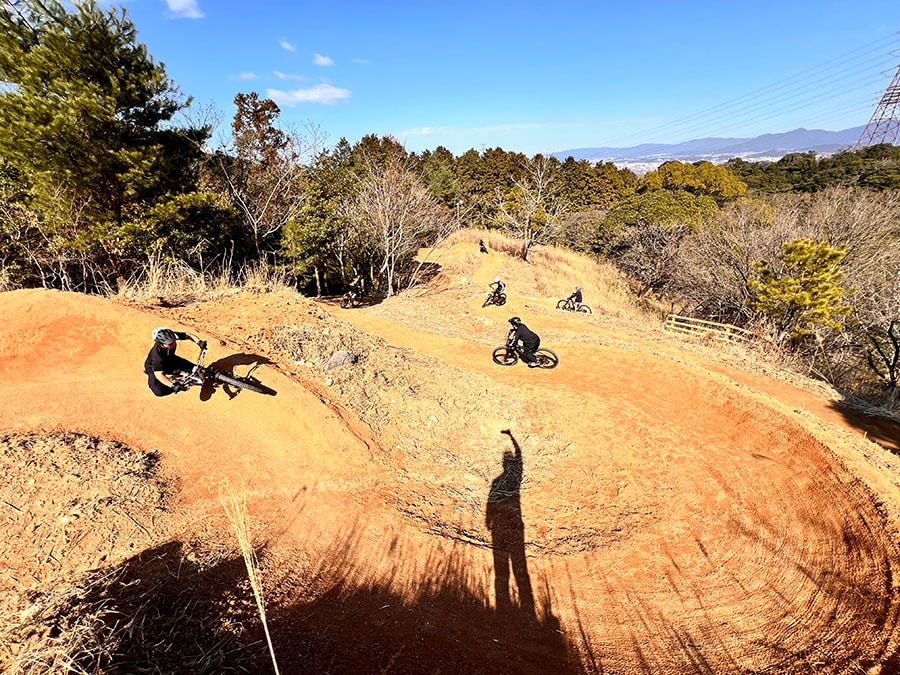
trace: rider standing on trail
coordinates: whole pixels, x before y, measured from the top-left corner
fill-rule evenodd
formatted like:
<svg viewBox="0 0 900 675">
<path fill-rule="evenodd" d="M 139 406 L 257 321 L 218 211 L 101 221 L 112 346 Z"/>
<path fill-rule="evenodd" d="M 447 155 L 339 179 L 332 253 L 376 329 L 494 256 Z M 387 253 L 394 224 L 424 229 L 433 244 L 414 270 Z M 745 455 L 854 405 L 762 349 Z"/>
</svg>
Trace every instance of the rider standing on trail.
<svg viewBox="0 0 900 675">
<path fill-rule="evenodd" d="M 161 327 L 154 330 L 152 334 L 154 344 L 147 356 L 143 369 L 148 376 L 148 386 L 156 396 L 165 396 L 184 390 L 170 379 L 170 375 L 179 370 L 192 371 L 194 364 L 176 354 L 176 344 L 178 340 L 190 340 L 198 344 L 201 348 L 205 347 L 205 342 L 194 336 L 184 332 L 175 331 L 165 327 Z"/>
<path fill-rule="evenodd" d="M 495 299 L 499 298 L 500 294 L 504 292 L 507 285 L 501 281 L 500 277 L 495 277 L 494 281 L 488 286 L 493 290 L 493 295 Z"/>
<path fill-rule="evenodd" d="M 569 300 L 574 301 L 576 308 L 581 305 L 583 301 L 582 290 L 580 286 L 576 286 L 574 292 L 569 296 Z"/>
<path fill-rule="evenodd" d="M 535 354 L 540 345 L 540 337 L 526 326 L 519 317 L 515 316 L 509 319 L 511 327 L 511 338 L 515 347 L 521 342 L 521 347 L 519 351 L 523 360 L 528 364 L 528 367 L 539 367 Z"/>
</svg>

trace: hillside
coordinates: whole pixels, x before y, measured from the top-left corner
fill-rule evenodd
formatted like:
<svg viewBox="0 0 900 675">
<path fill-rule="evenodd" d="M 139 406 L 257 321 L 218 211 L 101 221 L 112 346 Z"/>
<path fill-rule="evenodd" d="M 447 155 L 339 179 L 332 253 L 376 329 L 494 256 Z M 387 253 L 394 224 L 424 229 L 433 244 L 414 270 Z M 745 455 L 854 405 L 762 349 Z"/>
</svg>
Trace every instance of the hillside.
<svg viewBox="0 0 900 675">
<path fill-rule="evenodd" d="M 267 670 L 267 649 L 219 494 L 223 479 L 246 490 L 254 540 L 261 558 L 270 628 L 281 672 L 652 673 L 900 673 L 900 547 L 900 426 L 852 414 L 831 391 L 777 377 L 740 350 L 687 344 L 630 309 L 602 276 L 565 257 L 537 254 L 535 267 L 460 240 L 431 256 L 431 281 L 387 301 L 348 311 L 287 292 L 233 294 L 170 308 L 33 289 L 0 294 L 0 376 L 0 447 L 5 475 L 0 669 L 45 673 L 53 650 L 80 640 L 77 661 L 89 672 Z M 261 362 L 254 374 L 277 395 L 192 391 L 163 399 L 151 396 L 141 369 L 152 328 L 165 324 L 210 337 L 212 360 L 241 374 Z M 489 358 L 512 314 L 521 316 L 561 358 L 555 371 L 497 367 Z M 554 305 L 576 283 L 583 285 L 591 316 L 559 312 Z M 507 306 L 481 308 L 487 284 L 497 273 L 509 282 Z M 358 353 L 359 362 L 325 372 L 324 362 L 339 348 Z"/>
<path fill-rule="evenodd" d="M 624 168 L 629 168 L 639 173 L 645 173 L 668 161 L 694 162 L 704 160 L 720 164 L 737 157 L 750 161 L 776 161 L 791 153 L 815 152 L 818 156 L 828 156 L 840 150 L 851 148 L 858 142 L 865 128 L 864 125 L 837 131 L 801 128 L 781 133 L 770 133 L 751 138 L 714 137 L 694 139 L 674 144 L 650 143 L 628 147 L 600 147 L 572 149 L 554 153 L 555 157 L 563 161 L 570 156 L 577 160 L 587 160 L 591 162 L 608 161 Z"/>
</svg>

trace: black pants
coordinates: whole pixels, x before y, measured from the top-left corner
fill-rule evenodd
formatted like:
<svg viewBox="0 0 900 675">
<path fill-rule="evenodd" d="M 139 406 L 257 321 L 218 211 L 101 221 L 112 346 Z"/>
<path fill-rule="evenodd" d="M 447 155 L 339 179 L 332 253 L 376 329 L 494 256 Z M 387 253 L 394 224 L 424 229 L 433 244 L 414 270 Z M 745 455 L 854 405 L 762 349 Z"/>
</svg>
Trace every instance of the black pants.
<svg viewBox="0 0 900 675">
<path fill-rule="evenodd" d="M 166 396 L 174 393 L 174 389 L 166 385 L 159 380 L 157 378 L 154 372 L 148 374 L 148 385 L 151 391 L 158 397 Z"/>
<path fill-rule="evenodd" d="M 522 359 L 527 363 L 534 363 L 537 359 L 535 355 L 536 350 L 540 347 L 540 342 L 538 341 L 533 347 L 520 342 L 520 354 Z"/>
<path fill-rule="evenodd" d="M 154 371 L 148 374 L 148 385 L 151 391 L 158 397 L 174 394 L 175 390 L 158 380 Z M 189 372 L 193 369 L 194 364 L 187 360 L 178 356 L 174 356 L 174 367 L 170 372 L 166 372 L 165 375 L 170 375 L 177 370 L 185 370 Z"/>
</svg>

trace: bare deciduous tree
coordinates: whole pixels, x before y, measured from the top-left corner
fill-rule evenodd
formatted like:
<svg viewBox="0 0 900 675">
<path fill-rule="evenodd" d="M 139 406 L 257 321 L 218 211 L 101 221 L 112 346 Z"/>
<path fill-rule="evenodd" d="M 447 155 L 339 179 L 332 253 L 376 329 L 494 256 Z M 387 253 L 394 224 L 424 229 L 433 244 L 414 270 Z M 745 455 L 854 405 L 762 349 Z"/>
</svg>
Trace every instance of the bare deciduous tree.
<svg viewBox="0 0 900 675">
<path fill-rule="evenodd" d="M 381 277 L 387 295 L 391 296 L 402 282 L 402 278 L 411 272 L 414 257 L 420 248 L 444 237 L 452 228 L 452 222 L 446 209 L 437 204 L 416 174 L 400 160 L 391 157 L 382 165 L 369 163 L 355 200 L 351 206 L 351 214 L 363 240 L 375 245 L 380 259 L 378 273 Z"/>
<path fill-rule="evenodd" d="M 278 128 L 277 122 L 280 111 L 277 105 L 269 99 L 259 99 L 256 93 L 236 95 L 235 102 L 237 108 L 232 125 L 232 137 L 221 144 L 215 155 L 219 176 L 232 202 L 244 218 L 257 254 L 261 254 L 262 244 L 298 214 L 303 198 L 302 163 L 321 150 L 322 134 L 318 127 L 309 123 L 299 127 Z"/>
<path fill-rule="evenodd" d="M 512 189 L 504 193 L 498 190 L 497 196 L 498 223 L 517 238 L 522 240 L 521 258 L 527 261 L 530 248 L 537 243 L 548 243 L 552 241 L 567 207 L 560 197 L 561 187 L 551 159 L 538 154 L 527 164 L 525 178 L 514 181 Z"/>
</svg>

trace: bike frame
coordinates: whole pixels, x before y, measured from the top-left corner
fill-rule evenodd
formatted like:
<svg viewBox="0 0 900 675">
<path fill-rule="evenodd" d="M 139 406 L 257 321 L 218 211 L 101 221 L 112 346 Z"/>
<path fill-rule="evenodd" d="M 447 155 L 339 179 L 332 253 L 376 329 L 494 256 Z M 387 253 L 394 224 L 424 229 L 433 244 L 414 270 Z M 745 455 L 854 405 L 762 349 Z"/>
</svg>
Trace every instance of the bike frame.
<svg viewBox="0 0 900 675">
<path fill-rule="evenodd" d="M 507 349 L 516 353 L 520 359 L 525 350 L 524 345 L 517 345 L 515 337 L 515 329 L 511 329 L 508 333 L 506 344 Z"/>
<path fill-rule="evenodd" d="M 177 376 L 180 381 L 184 381 L 191 385 L 202 385 L 204 381 L 200 374 L 201 372 L 205 373 L 206 369 L 203 365 L 203 361 L 207 350 L 206 346 L 202 346 L 195 363 L 190 372 L 178 371 L 181 375 L 172 374 Z"/>
</svg>

